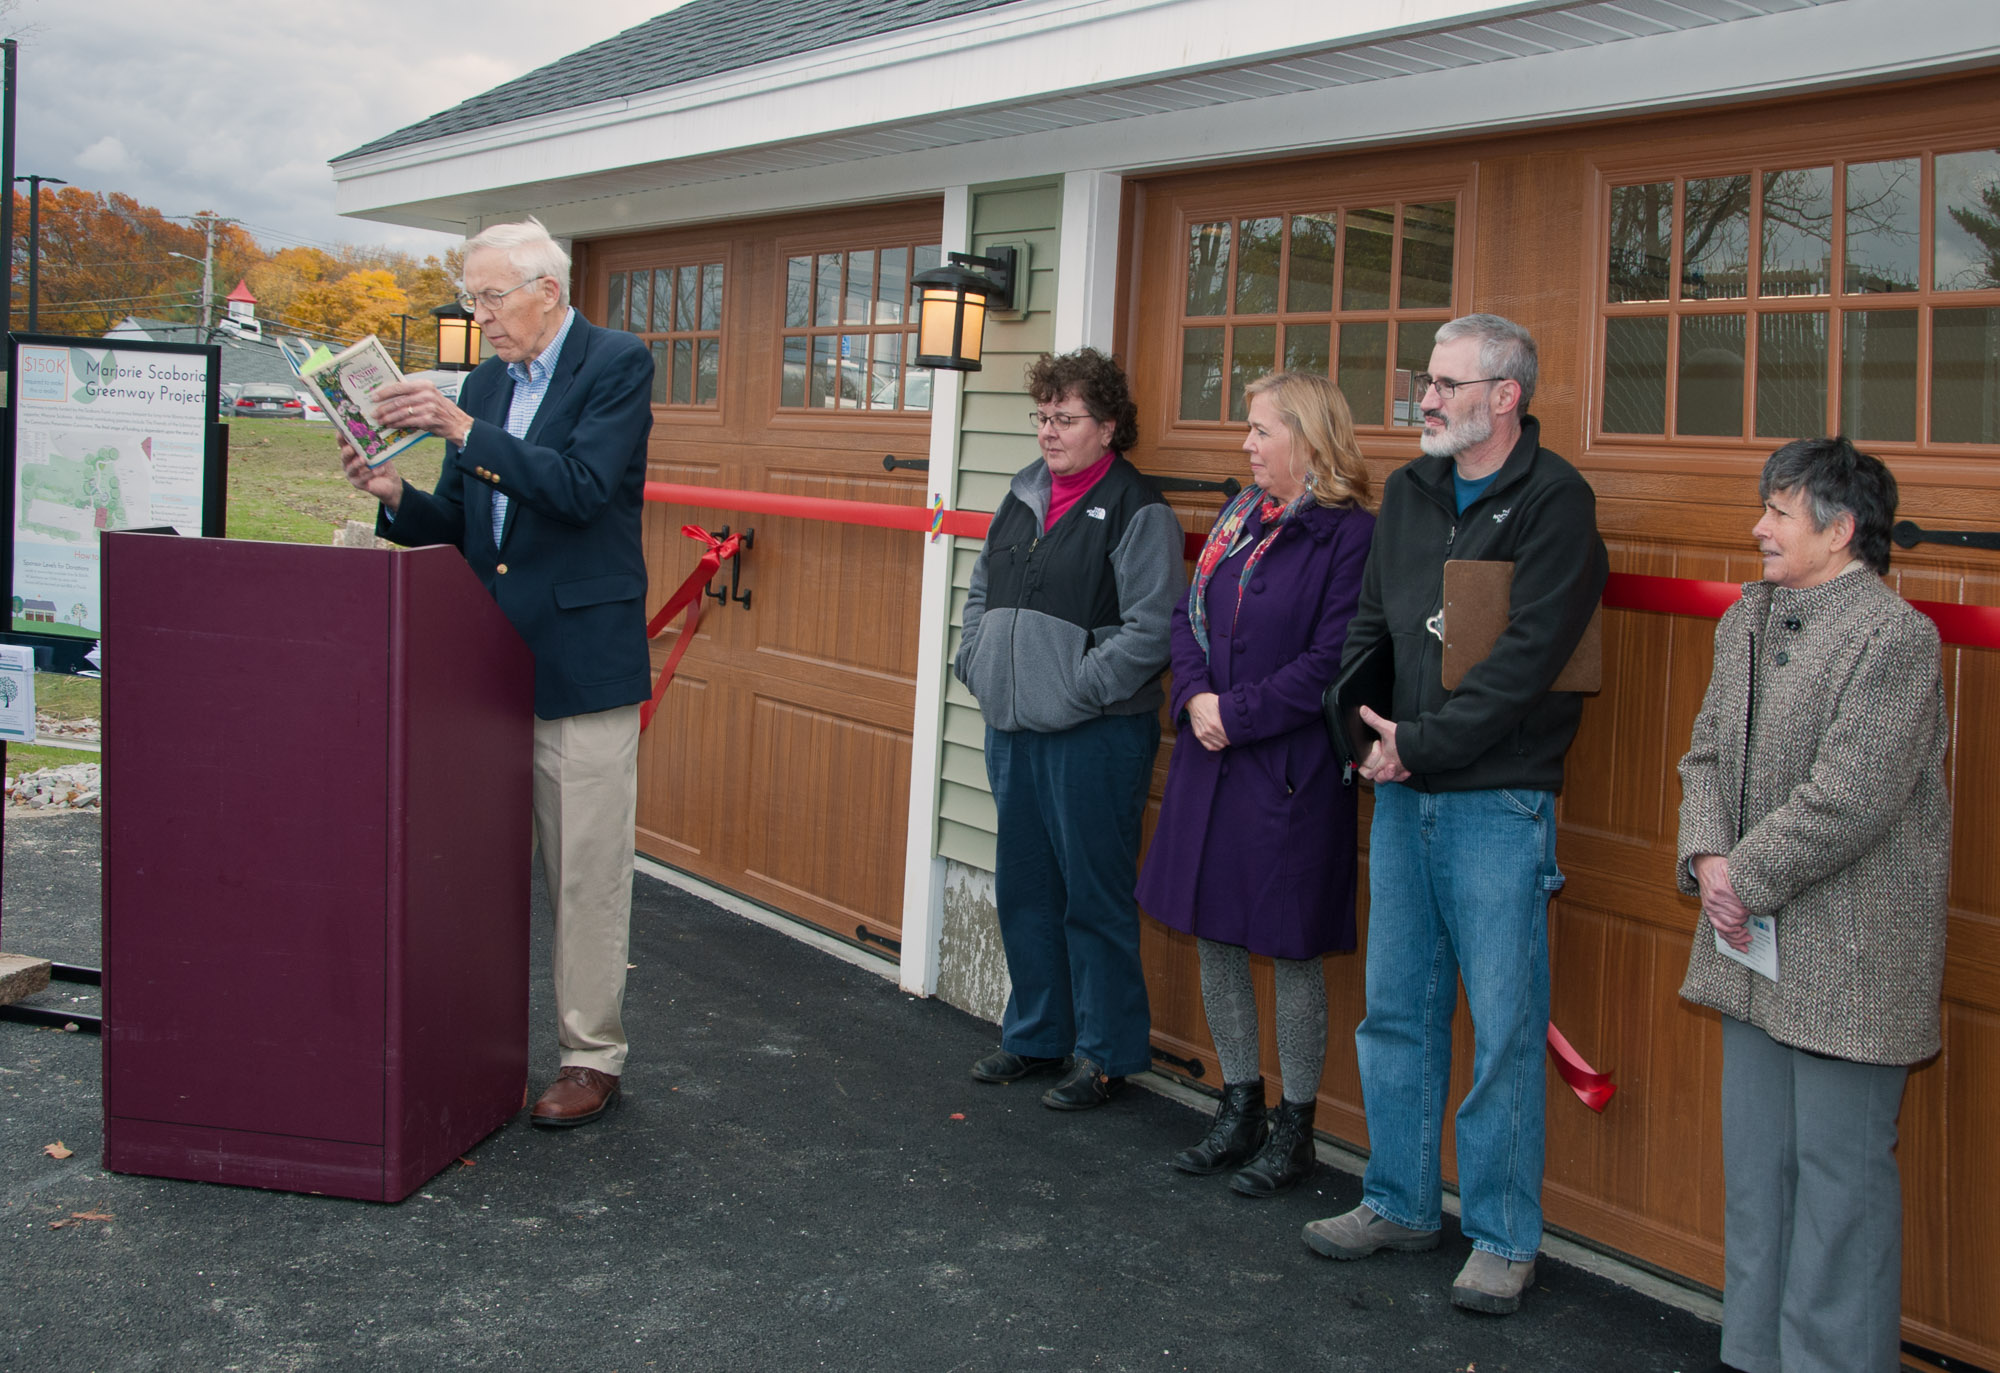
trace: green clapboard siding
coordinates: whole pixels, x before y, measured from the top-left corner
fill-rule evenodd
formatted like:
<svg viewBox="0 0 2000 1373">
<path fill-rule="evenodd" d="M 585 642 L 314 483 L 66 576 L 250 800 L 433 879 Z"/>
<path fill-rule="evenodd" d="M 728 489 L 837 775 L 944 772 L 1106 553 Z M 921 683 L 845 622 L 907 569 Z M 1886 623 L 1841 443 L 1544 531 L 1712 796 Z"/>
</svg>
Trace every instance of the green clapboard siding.
<svg viewBox="0 0 2000 1373">
<path fill-rule="evenodd" d="M 974 187 L 971 194 L 972 251 L 976 253 L 997 242 L 1028 242 L 1030 256 L 1025 318 L 988 321 L 982 371 L 966 376 L 959 414 L 959 468 L 953 504 L 956 508 L 991 512 L 998 506 L 1014 473 L 1038 457 L 1035 438 L 1023 416 L 1033 407 L 1023 387 L 1024 371 L 1034 358 L 1051 349 L 1059 263 L 1061 183 L 1053 180 Z M 983 761 L 984 726 L 975 699 L 953 678 L 947 684 L 943 727 L 944 741 L 936 832 L 938 855 L 989 871 L 994 867 L 995 818 Z M 965 594 L 980 545 L 959 539 L 953 561 L 950 648 L 956 650 Z"/>
</svg>

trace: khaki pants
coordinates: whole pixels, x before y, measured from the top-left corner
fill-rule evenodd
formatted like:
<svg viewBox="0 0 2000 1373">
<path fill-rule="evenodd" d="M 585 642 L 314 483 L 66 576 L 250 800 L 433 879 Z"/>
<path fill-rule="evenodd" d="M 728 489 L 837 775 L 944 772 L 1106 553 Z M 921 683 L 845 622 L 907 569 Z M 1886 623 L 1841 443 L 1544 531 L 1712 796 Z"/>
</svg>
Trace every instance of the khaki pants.
<svg viewBox="0 0 2000 1373">
<path fill-rule="evenodd" d="M 615 1076 L 621 1074 L 628 1050 L 622 1020 L 634 860 L 639 706 L 633 705 L 579 716 L 535 721 L 533 800 L 534 833 L 554 911 L 553 975 L 562 1066 L 586 1066 Z"/>
</svg>

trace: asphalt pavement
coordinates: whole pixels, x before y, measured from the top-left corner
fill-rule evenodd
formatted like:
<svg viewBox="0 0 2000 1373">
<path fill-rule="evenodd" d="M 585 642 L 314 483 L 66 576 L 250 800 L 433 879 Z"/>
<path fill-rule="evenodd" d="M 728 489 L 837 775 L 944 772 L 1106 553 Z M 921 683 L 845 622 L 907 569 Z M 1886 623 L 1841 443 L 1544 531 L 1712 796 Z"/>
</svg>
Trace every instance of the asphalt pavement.
<svg viewBox="0 0 2000 1373">
<path fill-rule="evenodd" d="M 1447 1290 L 1467 1248 L 1451 1222 L 1439 1250 L 1335 1264 L 1302 1247 L 1302 1224 L 1358 1203 L 1359 1179 L 1324 1166 L 1292 1196 L 1257 1202 L 1171 1170 L 1165 1160 L 1204 1131 L 1203 1115 L 1169 1096 L 1132 1089 L 1104 1110 L 1066 1115 L 1039 1106 L 1041 1083 L 981 1087 L 965 1071 L 996 1040 L 992 1026 L 650 877 L 636 885 L 627 1021 L 634 1047 L 622 1109 L 576 1131 L 541 1132 L 517 1117 L 403 1203 L 387 1205 L 105 1173 L 97 1042 L 92 1036 L 0 1023 L 0 1367 L 30 1370 L 590 1369 L 594 1370 L 1425 1370 L 1434 1373 L 1705 1373 L 1715 1367 L 1716 1329 L 1696 1316 L 1547 1255 L 1520 1314 L 1494 1319 L 1452 1309 Z M 7 819 L 2 931 L 7 950 L 95 964 L 99 894 L 96 815 Z M 533 1078 L 538 1087 L 557 1066 L 547 993 L 547 906 L 536 892 Z M 95 993 L 58 984 L 36 1001 L 90 1010 Z"/>
</svg>

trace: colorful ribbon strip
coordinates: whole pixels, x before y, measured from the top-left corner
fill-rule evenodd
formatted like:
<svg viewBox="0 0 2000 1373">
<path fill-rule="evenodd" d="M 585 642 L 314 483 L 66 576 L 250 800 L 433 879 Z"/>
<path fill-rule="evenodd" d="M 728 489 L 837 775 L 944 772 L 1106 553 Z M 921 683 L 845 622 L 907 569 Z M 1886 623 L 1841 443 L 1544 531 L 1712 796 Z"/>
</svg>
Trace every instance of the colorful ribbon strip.
<svg viewBox="0 0 2000 1373">
<path fill-rule="evenodd" d="M 928 508 L 655 482 L 647 482 L 644 494 L 649 501 L 928 533 L 933 540 L 943 534 L 983 539 L 992 518 L 986 513 L 946 510 L 940 497 Z M 1740 584 L 1642 574 L 1612 573 L 1602 600 L 1606 608 L 1718 618 L 1741 597 Z M 2000 648 L 2000 608 L 1912 599 L 1911 605 L 1935 622 L 1945 643 L 1964 647 Z M 1601 1113 L 1617 1090 L 1609 1075 L 1595 1071 L 1551 1021 L 1547 1034 L 1548 1050 L 1559 1075 L 1585 1105 Z M 655 635 L 676 609 L 711 578 L 722 559 L 734 554 L 734 538 L 720 543 L 692 524 L 682 532 L 708 541 L 711 550 L 648 628 Z M 649 720 L 699 620 L 699 598 L 694 598 L 689 621 L 665 667 L 652 703 L 642 711 L 642 729 Z M 1188 534 L 1183 555 L 1191 560 L 1199 555 L 1205 536 Z"/>
</svg>

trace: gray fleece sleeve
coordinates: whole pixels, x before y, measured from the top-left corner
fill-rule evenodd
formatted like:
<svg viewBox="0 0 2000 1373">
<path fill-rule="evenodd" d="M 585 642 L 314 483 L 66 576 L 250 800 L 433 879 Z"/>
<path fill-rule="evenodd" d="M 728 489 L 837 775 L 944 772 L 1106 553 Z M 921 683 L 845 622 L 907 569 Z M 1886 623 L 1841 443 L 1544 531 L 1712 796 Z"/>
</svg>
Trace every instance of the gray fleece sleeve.
<svg viewBox="0 0 2000 1373">
<path fill-rule="evenodd" d="M 1111 556 L 1122 622 L 1116 629 L 1099 633 L 1078 670 L 1079 683 L 1098 707 L 1110 706 L 1133 697 L 1164 669 L 1169 659 L 1172 609 L 1185 590 L 1184 533 L 1172 509 L 1163 503 L 1146 505 L 1135 513 Z"/>
<path fill-rule="evenodd" d="M 983 616 L 988 576 L 986 550 L 983 546 L 973 568 L 962 618 L 962 633 L 960 645 L 953 663 L 953 671 L 961 683 L 969 686 L 966 673 L 974 655 L 980 620 Z"/>
</svg>

